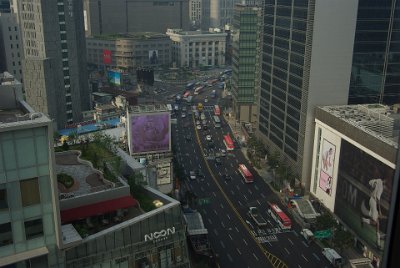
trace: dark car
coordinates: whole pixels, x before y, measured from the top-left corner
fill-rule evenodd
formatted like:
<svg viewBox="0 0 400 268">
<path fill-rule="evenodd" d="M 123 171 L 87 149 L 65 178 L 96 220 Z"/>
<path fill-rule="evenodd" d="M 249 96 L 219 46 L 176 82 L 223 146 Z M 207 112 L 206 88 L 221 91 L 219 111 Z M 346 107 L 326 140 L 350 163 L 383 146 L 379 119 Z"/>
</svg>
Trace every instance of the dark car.
<svg viewBox="0 0 400 268">
<path fill-rule="evenodd" d="M 220 165 L 221 163 L 222 165 L 222 161 L 220 157 L 216 157 L 215 160 L 216 164 Z"/>
<path fill-rule="evenodd" d="M 214 142 L 213 141 L 209 141 L 207 144 L 209 148 L 214 148 L 215 146 Z"/>
<path fill-rule="evenodd" d="M 189 141 L 192 139 L 190 135 L 186 135 L 185 138 L 188 142 Z"/>
</svg>

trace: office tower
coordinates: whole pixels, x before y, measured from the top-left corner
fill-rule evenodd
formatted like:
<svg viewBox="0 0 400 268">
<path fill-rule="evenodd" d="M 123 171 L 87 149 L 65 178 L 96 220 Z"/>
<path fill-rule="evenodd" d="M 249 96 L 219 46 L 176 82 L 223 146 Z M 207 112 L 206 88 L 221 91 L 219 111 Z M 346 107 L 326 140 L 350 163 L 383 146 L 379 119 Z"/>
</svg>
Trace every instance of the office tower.
<svg viewBox="0 0 400 268">
<path fill-rule="evenodd" d="M 13 74 L 17 80 L 22 81 L 22 51 L 19 25 L 17 22 L 16 15 L 12 13 L 0 13 L 0 60 L 0 72 L 8 71 Z"/>
<path fill-rule="evenodd" d="M 0 0 L 0 13 L 9 13 L 10 11 L 10 1 L 8 0 Z"/>
<path fill-rule="evenodd" d="M 197 27 L 201 25 L 202 17 L 202 7 L 203 1 L 201 0 L 189 0 L 189 4 L 190 8 L 189 13 L 190 22 L 192 27 Z"/>
<path fill-rule="evenodd" d="M 88 79 L 86 67 L 86 49 L 83 22 L 82 2 L 78 0 L 50 0 L 40 1 L 22 0 L 17 2 L 17 10 L 20 24 L 24 56 L 23 72 L 24 76 L 24 84 L 27 102 L 37 111 L 47 114 L 56 121 L 58 129 L 64 128 L 67 123 L 80 122 L 83 110 L 89 110 L 89 97 Z"/>
<path fill-rule="evenodd" d="M 37 113 L 22 100 L 22 94 L 20 84 L 8 75 L 0 74 L 0 207 L 0 267 L 61 267 L 63 260 L 59 252 L 61 236 L 60 231 L 58 205 L 58 198 L 56 190 L 56 180 L 54 170 L 54 156 L 52 143 L 53 129 L 51 120 L 41 113 Z"/>
<path fill-rule="evenodd" d="M 278 151 L 307 189 L 310 180 L 312 143 L 314 132 L 314 110 L 317 105 L 324 105 L 347 104 L 350 79 L 352 53 L 356 23 L 357 7 L 358 1 L 352 0 L 325 1 L 311 0 L 282 0 L 278 1 L 266 0 L 264 5 L 264 18 L 262 68 L 257 134 L 265 143 L 271 152 Z"/>
<path fill-rule="evenodd" d="M 240 122 L 255 122 L 257 119 L 257 92 L 256 87 L 258 87 L 260 75 L 261 46 L 261 42 L 260 38 L 261 34 L 262 12 L 260 7 L 249 6 L 238 4 L 235 7 L 232 38 L 233 45 L 232 84 L 233 110 L 236 119 Z"/>
<path fill-rule="evenodd" d="M 86 36 L 92 36 L 106 34 L 136 32 L 152 32 L 165 33 L 168 28 L 179 28 L 188 30 L 190 25 L 189 14 L 189 0 L 153 1 L 131 0 L 104 0 L 100 1 L 96 0 L 84 0 L 84 12 Z"/>
<path fill-rule="evenodd" d="M 352 68 L 350 85 L 349 100 L 349 104 L 376 103 L 382 103 L 390 105 L 396 103 L 400 103 L 400 6 L 399 1 L 393 0 L 385 0 L 381 1 L 359 1 L 358 5 L 357 22 L 355 31 L 355 35 Z"/>
<path fill-rule="evenodd" d="M 235 4 L 242 2 L 241 0 L 209 0 L 210 5 L 209 10 L 210 10 L 209 14 L 210 18 L 210 27 L 217 28 L 224 28 L 225 25 L 232 25 L 234 8 Z"/>
</svg>

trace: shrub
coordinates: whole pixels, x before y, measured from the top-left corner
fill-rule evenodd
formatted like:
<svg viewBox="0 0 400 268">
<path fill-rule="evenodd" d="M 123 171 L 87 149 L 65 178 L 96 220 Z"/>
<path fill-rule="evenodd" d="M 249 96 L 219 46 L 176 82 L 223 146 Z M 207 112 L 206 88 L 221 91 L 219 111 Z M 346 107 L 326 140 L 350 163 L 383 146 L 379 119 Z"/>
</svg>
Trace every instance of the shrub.
<svg viewBox="0 0 400 268">
<path fill-rule="evenodd" d="M 59 173 L 61 174 L 57 174 L 57 181 L 64 185 L 66 189 L 67 188 L 68 189 L 73 186 L 74 182 L 74 179 L 70 176 L 64 173 Z"/>
</svg>

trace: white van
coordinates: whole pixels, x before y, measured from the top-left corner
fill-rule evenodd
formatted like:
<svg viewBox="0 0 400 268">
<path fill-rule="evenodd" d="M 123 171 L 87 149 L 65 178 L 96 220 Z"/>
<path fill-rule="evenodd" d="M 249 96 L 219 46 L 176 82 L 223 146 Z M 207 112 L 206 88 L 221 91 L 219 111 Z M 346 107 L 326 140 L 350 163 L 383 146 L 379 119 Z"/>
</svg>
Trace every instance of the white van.
<svg viewBox="0 0 400 268">
<path fill-rule="evenodd" d="M 324 248 L 322 251 L 322 253 L 334 267 L 341 267 L 343 264 L 343 260 L 341 256 L 333 249 L 329 248 Z"/>
</svg>

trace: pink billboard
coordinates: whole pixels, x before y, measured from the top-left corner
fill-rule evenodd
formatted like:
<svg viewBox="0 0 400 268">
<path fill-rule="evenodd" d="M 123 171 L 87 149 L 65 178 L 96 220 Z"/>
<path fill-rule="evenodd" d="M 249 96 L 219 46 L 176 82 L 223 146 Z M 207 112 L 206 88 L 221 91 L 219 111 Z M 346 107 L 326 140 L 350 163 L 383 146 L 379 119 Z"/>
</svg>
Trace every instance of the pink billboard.
<svg viewBox="0 0 400 268">
<path fill-rule="evenodd" d="M 153 152 L 170 151 L 170 113 L 157 113 L 155 114 L 145 114 L 131 115 L 131 121 L 130 119 L 131 129 L 131 147 L 132 153 L 136 154 L 141 153 Z"/>
</svg>

